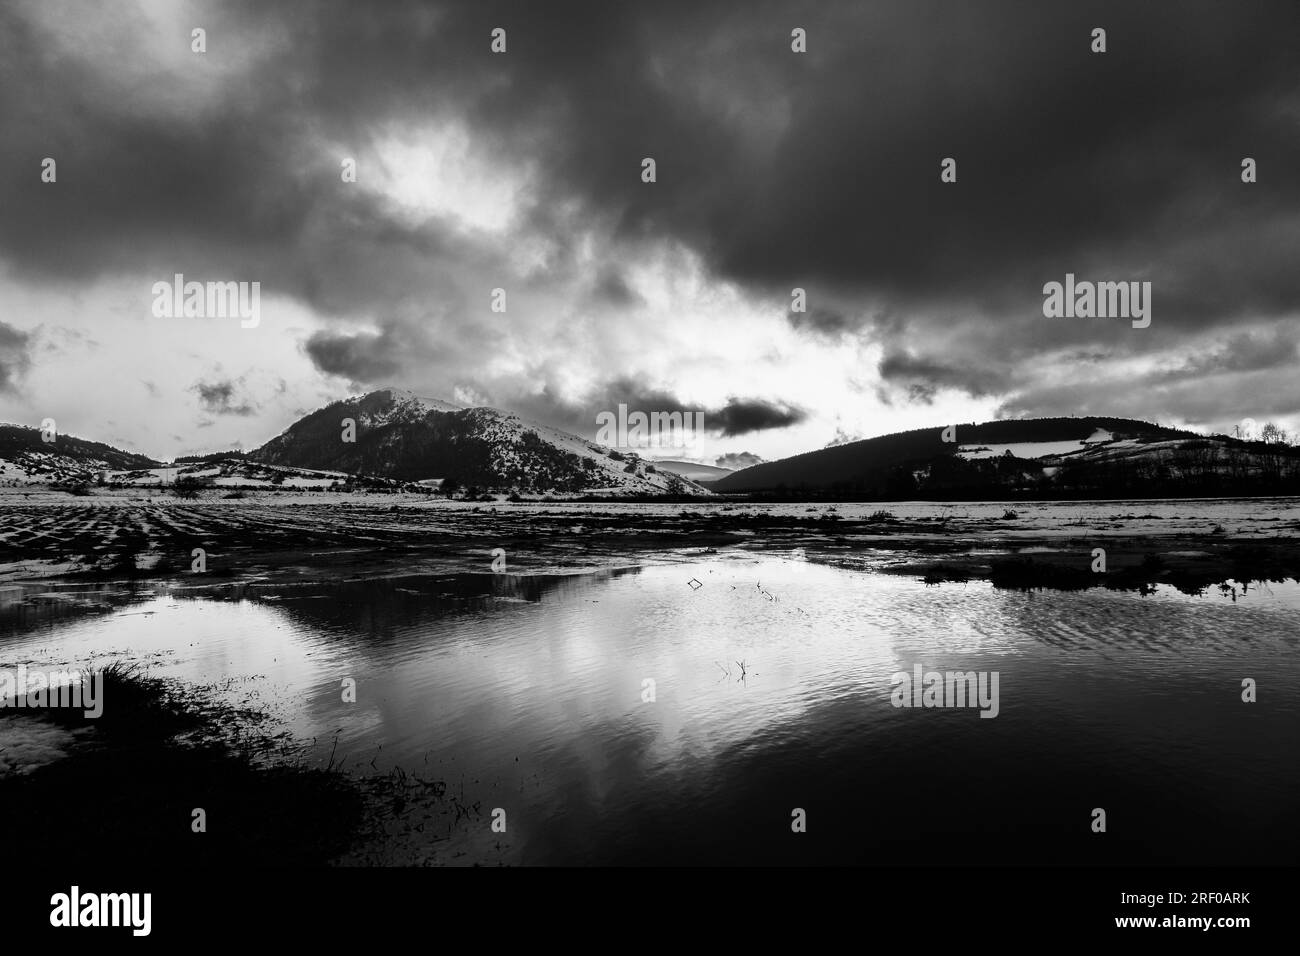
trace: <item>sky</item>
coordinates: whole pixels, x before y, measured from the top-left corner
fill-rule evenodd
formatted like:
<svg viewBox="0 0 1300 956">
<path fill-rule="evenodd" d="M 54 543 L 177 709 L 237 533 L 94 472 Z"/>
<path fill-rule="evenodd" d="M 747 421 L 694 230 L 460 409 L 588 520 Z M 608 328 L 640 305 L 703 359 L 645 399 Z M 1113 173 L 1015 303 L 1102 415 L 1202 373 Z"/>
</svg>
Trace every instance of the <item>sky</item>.
<svg viewBox="0 0 1300 956">
<path fill-rule="evenodd" d="M 161 458 L 265 443 L 302 415 L 336 399 L 389 385 L 464 405 L 489 405 L 593 438 L 602 410 L 701 411 L 706 431 L 676 457 L 739 465 L 900 430 L 1006 417 L 1114 415 L 1227 433 L 1245 417 L 1300 429 L 1300 29 L 1300 7 L 1291 1 L 1030 4 L 1022 2 L 598 2 L 316 3 L 18 0 L 0 5 L 0 420 L 58 429 Z M 1151 282 L 1151 322 L 1044 316 L 1044 285 L 1070 274 L 1081 280 Z M 259 282 L 261 315 L 253 328 L 230 316 L 155 315 L 153 286 L 178 274 L 194 282 Z M 1256 182 L 1241 181 L 1244 158 L 1255 160 Z M 793 289 L 804 289 L 806 311 L 792 311 Z M 955 182 L 940 177 L 944 159 L 955 159 Z M 655 159 L 655 182 L 643 182 L 644 158 Z M 806 53 L 791 49 L 794 29 L 804 30 Z"/>
</svg>

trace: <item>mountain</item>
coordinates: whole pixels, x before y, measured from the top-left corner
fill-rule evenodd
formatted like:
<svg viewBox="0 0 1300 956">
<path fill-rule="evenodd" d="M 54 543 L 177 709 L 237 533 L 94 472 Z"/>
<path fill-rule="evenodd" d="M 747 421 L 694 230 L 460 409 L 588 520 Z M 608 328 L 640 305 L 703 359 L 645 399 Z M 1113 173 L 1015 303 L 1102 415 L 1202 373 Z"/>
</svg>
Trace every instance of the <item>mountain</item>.
<svg viewBox="0 0 1300 956">
<path fill-rule="evenodd" d="M 150 468 L 159 464 L 148 457 L 124 451 L 108 445 L 62 434 L 55 434 L 51 442 L 43 441 L 41 429 L 11 424 L 0 424 L 0 485 L 8 485 L 80 483 L 96 480 L 101 471 Z"/>
<path fill-rule="evenodd" d="M 689 480 L 707 484 L 719 480 L 735 472 L 731 469 L 694 462 L 668 459 L 660 459 L 653 462 L 654 466 L 661 471 L 671 472 Z"/>
<path fill-rule="evenodd" d="M 466 408 L 391 387 L 337 402 L 301 418 L 280 435 L 249 454 L 248 459 L 270 465 L 378 476 L 410 482 L 441 480 L 446 488 L 456 487 L 519 491 L 613 494 L 710 494 L 704 488 L 671 472 L 662 472 L 636 455 L 613 451 L 571 434 L 488 407 Z"/>
<path fill-rule="evenodd" d="M 796 496 L 840 496 L 884 499 L 927 498 L 1078 497 L 1082 498 L 1292 494 L 1300 492 L 1300 449 L 1194 433 L 1129 419 L 1101 417 L 1010 420 L 956 426 L 947 442 L 942 428 L 920 429 L 834 446 L 741 470 L 710 485 L 720 493 L 746 492 Z"/>
</svg>

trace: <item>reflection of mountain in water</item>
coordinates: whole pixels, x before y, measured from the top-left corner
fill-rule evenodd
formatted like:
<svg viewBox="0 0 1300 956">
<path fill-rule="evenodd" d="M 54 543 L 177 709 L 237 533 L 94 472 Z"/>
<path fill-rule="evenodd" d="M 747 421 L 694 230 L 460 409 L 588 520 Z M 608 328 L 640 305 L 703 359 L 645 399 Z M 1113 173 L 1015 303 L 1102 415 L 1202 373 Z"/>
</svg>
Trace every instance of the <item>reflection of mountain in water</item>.
<svg viewBox="0 0 1300 956">
<path fill-rule="evenodd" d="M 410 628 L 427 626 L 433 620 L 482 616 L 504 602 L 540 603 L 547 596 L 570 597 L 619 577 L 640 573 L 640 568 L 619 568 L 590 573 L 563 575 L 466 574 L 393 577 L 314 586 L 307 592 L 296 589 L 267 596 L 296 623 L 311 628 L 366 634 L 381 642 L 397 640 Z"/>
</svg>

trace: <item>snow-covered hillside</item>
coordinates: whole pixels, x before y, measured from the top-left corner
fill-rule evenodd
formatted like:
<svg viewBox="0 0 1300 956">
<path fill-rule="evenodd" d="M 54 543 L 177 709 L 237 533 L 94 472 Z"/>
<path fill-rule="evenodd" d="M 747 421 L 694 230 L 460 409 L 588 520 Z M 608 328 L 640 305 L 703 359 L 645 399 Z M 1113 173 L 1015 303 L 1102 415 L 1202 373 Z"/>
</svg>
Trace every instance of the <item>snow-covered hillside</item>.
<svg viewBox="0 0 1300 956">
<path fill-rule="evenodd" d="M 349 484 L 350 476 L 343 472 L 302 469 L 265 465 L 241 459 L 233 458 L 168 467 L 108 472 L 105 484 L 114 487 L 172 487 L 189 483 L 200 487 L 233 488 L 300 488 L 324 489 Z"/>
<path fill-rule="evenodd" d="M 475 487 L 486 490 L 623 495 L 710 494 L 706 489 L 669 471 L 661 471 L 636 455 L 608 449 L 573 434 L 489 407 L 466 408 L 399 389 L 386 388 L 331 405 L 305 417 L 249 457 L 267 464 L 381 476 L 401 481 L 426 483 L 443 479 L 449 486 Z"/>
<path fill-rule="evenodd" d="M 21 425 L 0 424 L 0 488 L 43 484 L 54 485 L 86 484 L 96 482 L 101 474 L 115 469 L 149 467 L 158 464 L 148 457 L 125 451 L 101 443 Z"/>
</svg>

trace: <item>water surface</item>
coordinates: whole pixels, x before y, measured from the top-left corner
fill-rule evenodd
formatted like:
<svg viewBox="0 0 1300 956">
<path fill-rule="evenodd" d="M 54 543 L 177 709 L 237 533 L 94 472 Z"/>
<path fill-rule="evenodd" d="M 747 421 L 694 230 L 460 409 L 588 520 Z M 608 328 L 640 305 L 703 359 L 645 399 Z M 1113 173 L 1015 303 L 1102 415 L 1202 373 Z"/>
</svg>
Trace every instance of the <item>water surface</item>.
<svg viewBox="0 0 1300 956">
<path fill-rule="evenodd" d="M 76 665 L 117 658 L 149 661 L 151 672 L 208 686 L 232 701 L 268 707 L 321 763 L 332 755 L 355 773 L 378 774 L 395 767 L 444 781 L 471 816 L 411 817 L 398 833 L 359 848 L 356 859 L 396 862 L 664 863 L 1279 863 L 1296 861 L 1300 728 L 1299 587 L 1293 583 L 1189 597 L 1164 587 L 1146 598 L 1127 592 L 1009 592 L 981 583 L 928 587 L 914 580 L 816 565 L 797 558 L 732 552 L 680 564 L 579 575 L 459 575 L 246 590 L 243 600 L 214 600 L 173 585 L 102 597 L 117 608 L 95 616 L 9 615 L 0 661 Z M 891 706 L 891 676 L 920 664 L 927 670 L 999 672 L 999 715 L 982 719 L 977 709 L 904 709 Z M 1091 833 L 1092 809 L 1107 810 L 1108 832 Z M 1258 703 L 1241 702 L 1241 681 L 1258 681 Z M 494 808 L 506 810 L 506 835 L 488 829 Z M 807 833 L 791 833 L 793 809 L 807 812 Z M 356 680 L 357 703 L 343 702 L 344 679 Z"/>
</svg>

